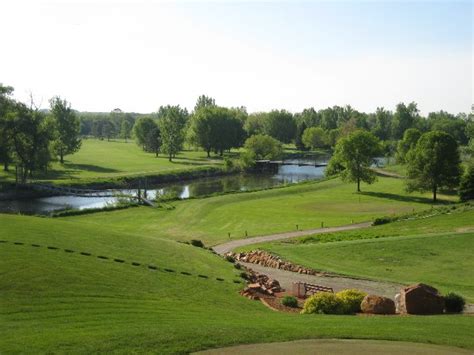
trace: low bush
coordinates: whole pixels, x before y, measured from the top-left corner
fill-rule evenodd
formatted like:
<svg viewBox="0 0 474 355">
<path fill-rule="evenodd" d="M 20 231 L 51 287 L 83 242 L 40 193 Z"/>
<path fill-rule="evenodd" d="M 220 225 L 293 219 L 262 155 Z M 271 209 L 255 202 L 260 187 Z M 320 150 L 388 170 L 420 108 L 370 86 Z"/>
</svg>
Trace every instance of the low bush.
<svg viewBox="0 0 474 355">
<path fill-rule="evenodd" d="M 234 263 L 234 268 L 238 270 L 239 270 L 243 267 L 238 263 L 236 263 L 235 265 Z"/>
<path fill-rule="evenodd" d="M 375 226 L 389 223 L 393 221 L 393 219 L 389 217 L 378 217 L 380 218 L 375 218 L 375 219 L 372 225 Z"/>
<path fill-rule="evenodd" d="M 240 277 L 246 280 L 248 279 L 248 274 L 245 272 L 241 272 L 240 275 Z"/>
<path fill-rule="evenodd" d="M 336 297 L 342 302 L 342 310 L 344 314 L 352 314 L 357 313 L 361 311 L 361 303 L 364 298 L 367 294 L 363 292 L 356 289 L 347 289 L 336 293 Z"/>
<path fill-rule="evenodd" d="M 197 240 L 193 239 L 192 241 L 191 239 L 191 243 L 190 241 L 191 245 L 192 245 L 196 247 L 204 248 L 204 244 L 201 240 Z"/>
<path fill-rule="evenodd" d="M 343 305 L 341 301 L 335 294 L 327 292 L 318 292 L 312 296 L 307 299 L 304 304 L 303 311 L 300 313 L 306 314 L 310 314 L 314 313 L 319 314 L 342 314 L 343 310 Z"/>
<path fill-rule="evenodd" d="M 465 304 L 465 300 L 462 296 L 457 294 L 453 292 L 449 292 L 444 296 L 445 302 L 445 306 L 446 312 L 455 313 L 459 313 L 463 311 Z"/>
<path fill-rule="evenodd" d="M 296 298 L 292 296 L 284 296 L 281 301 L 281 304 L 288 307 L 294 308 L 298 307 L 298 302 Z"/>
<path fill-rule="evenodd" d="M 234 263 L 235 261 L 234 257 L 230 256 L 232 255 L 228 255 L 224 258 L 229 262 Z"/>
</svg>

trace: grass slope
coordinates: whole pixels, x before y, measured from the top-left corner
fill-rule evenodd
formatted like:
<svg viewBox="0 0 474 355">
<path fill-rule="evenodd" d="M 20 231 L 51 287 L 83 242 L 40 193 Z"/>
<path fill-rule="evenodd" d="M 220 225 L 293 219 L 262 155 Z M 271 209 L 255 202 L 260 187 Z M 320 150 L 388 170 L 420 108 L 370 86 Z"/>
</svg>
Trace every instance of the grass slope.
<svg viewBox="0 0 474 355">
<path fill-rule="evenodd" d="M 355 188 L 354 184 L 346 184 L 337 179 L 309 183 L 283 188 L 247 193 L 233 194 L 208 198 L 174 202 L 172 204 L 175 208 L 171 210 L 144 208 L 103 213 L 87 216 L 71 217 L 86 223 L 111 226 L 124 232 L 145 234 L 179 240 L 200 239 L 211 246 L 229 240 L 228 233 L 234 238 L 244 238 L 246 230 L 248 237 L 295 230 L 297 223 L 300 229 L 320 228 L 322 221 L 325 226 L 335 226 L 366 221 L 385 215 L 397 214 L 431 208 L 429 194 L 405 194 L 403 181 L 399 179 L 381 177 L 374 185 L 362 185 L 363 192 L 359 194 L 354 192 Z M 447 195 L 440 198 L 448 201 Z"/>
<path fill-rule="evenodd" d="M 63 220 L 21 216 L 0 215 L 1 239 L 9 242 L 0 244 L 0 346 L 1 353 L 20 352 L 34 353 L 49 352 L 139 352 L 182 353 L 209 348 L 247 343 L 292 340 L 306 338 L 356 338 L 412 341 L 474 348 L 474 341 L 471 336 L 474 326 L 474 318 L 465 316 L 391 317 L 323 316 L 283 314 L 271 311 L 258 302 L 247 300 L 237 294 L 240 285 L 233 283 L 237 272 L 229 263 L 205 250 L 139 233 L 128 233 L 103 225 L 85 223 L 83 219 Z M 140 266 L 131 266 L 131 260 L 159 266 L 156 271 Z M 164 271 L 164 267 L 191 272 L 190 276 Z M 126 260 L 122 263 L 97 258 L 98 254 Z M 196 277 L 199 273 L 209 275 L 207 279 Z M 72 249 L 74 253 L 64 252 L 65 248 Z M 81 250 L 93 255 L 80 255 Z M 222 277 L 225 281 L 217 281 L 214 277 Z M 47 249 L 48 245 L 61 249 Z"/>
<path fill-rule="evenodd" d="M 474 261 L 471 254 L 474 249 L 474 210 L 469 209 L 461 212 L 418 220 L 397 222 L 364 230 L 308 237 L 291 242 L 270 243 L 246 247 L 246 249 L 264 249 L 296 263 L 317 269 L 353 276 L 384 280 L 408 284 L 418 282 L 423 282 L 438 287 L 442 292 L 453 291 L 461 293 L 471 301 L 474 301 L 474 285 L 472 281 L 471 271 L 474 267 Z"/>
<path fill-rule="evenodd" d="M 205 166 L 214 166 L 222 164 L 222 160 L 207 159 L 204 151 L 185 151 L 181 153 L 171 162 L 163 154 L 156 158 L 154 154 L 145 152 L 131 140 L 127 142 L 118 140 L 111 141 L 92 139 L 84 139 L 80 150 L 75 154 L 66 156 L 65 164 L 54 163 L 47 175 L 39 176 L 39 180 L 50 180 L 65 184 L 98 180 L 103 181 L 112 178 L 127 176 L 134 176 L 160 174 L 192 169 Z M 0 177 L 14 180 L 14 171 L 7 175 L 2 171 Z"/>
</svg>

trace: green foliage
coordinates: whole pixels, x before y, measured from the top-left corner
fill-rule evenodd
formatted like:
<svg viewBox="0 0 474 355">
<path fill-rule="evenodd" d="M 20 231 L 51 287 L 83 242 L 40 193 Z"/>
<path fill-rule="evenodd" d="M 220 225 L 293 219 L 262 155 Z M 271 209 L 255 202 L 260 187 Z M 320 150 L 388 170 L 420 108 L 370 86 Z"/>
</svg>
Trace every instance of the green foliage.
<svg viewBox="0 0 474 355">
<path fill-rule="evenodd" d="M 196 247 L 203 248 L 205 247 L 204 243 L 200 240 L 192 239 L 190 242 L 190 244 Z"/>
<path fill-rule="evenodd" d="M 157 157 L 160 150 L 161 144 L 161 134 L 157 122 L 150 117 L 140 117 L 136 122 L 133 128 L 134 137 L 138 145 L 141 146 L 144 151 L 149 152 L 153 152 Z"/>
<path fill-rule="evenodd" d="M 185 136 L 185 132 L 184 130 L 187 123 L 187 119 L 188 115 L 186 110 L 182 109 L 178 106 L 167 106 L 165 107 L 160 107 L 158 115 L 159 115 L 159 119 L 158 124 L 161 132 L 162 148 L 163 153 L 167 154 L 170 161 L 182 150 Z"/>
<path fill-rule="evenodd" d="M 298 302 L 296 298 L 292 296 L 284 296 L 281 300 L 281 304 L 285 306 L 293 308 L 297 308 L 298 306 Z"/>
<path fill-rule="evenodd" d="M 233 258 L 231 255 L 226 255 L 225 258 L 228 262 L 233 263 L 235 262 L 234 256 Z"/>
<path fill-rule="evenodd" d="M 460 157 L 456 140 L 448 134 L 443 132 L 435 131 L 423 134 L 419 140 L 415 148 L 411 150 L 407 157 L 408 164 L 407 169 L 408 180 L 407 187 L 408 191 L 412 191 L 416 190 L 423 191 L 432 191 L 433 195 L 433 201 L 436 203 L 438 188 L 454 188 L 458 185 L 461 173 Z"/>
<path fill-rule="evenodd" d="M 268 135 L 283 143 L 290 143 L 294 138 L 296 130 L 296 124 L 292 114 L 285 110 L 273 110 L 266 114 L 263 126 L 264 126 L 264 132 Z"/>
<path fill-rule="evenodd" d="M 261 134 L 252 136 L 246 140 L 244 145 L 245 151 L 242 155 L 242 160 L 245 166 L 252 166 L 256 160 L 265 160 L 267 159 L 272 160 L 277 159 L 281 157 L 283 153 L 283 148 L 281 143 L 275 139 L 267 135 L 259 135 Z"/>
<path fill-rule="evenodd" d="M 397 140 L 401 138 L 406 130 L 415 126 L 419 118 L 419 111 L 416 103 L 412 102 L 406 106 L 404 103 L 400 103 L 396 106 L 396 110 L 393 117 L 392 126 L 392 137 Z"/>
<path fill-rule="evenodd" d="M 253 113 L 249 115 L 244 124 L 244 129 L 247 133 L 247 136 L 251 137 L 249 136 L 260 134 L 264 134 L 264 124 L 267 114 L 263 112 L 258 112 L 260 113 Z"/>
<path fill-rule="evenodd" d="M 336 146 L 334 154 L 329 163 L 325 173 L 330 176 L 340 172 L 344 181 L 357 182 L 357 191 L 360 191 L 360 181 L 370 184 L 374 182 L 376 178 L 375 172 L 371 168 L 374 158 L 380 153 L 381 149 L 379 140 L 371 133 L 363 130 L 359 130 L 350 134 L 346 137 L 339 140 Z"/>
<path fill-rule="evenodd" d="M 368 294 L 364 292 L 356 289 L 348 289 L 336 293 L 336 297 L 342 302 L 342 306 L 343 310 L 342 313 L 347 314 L 353 314 L 357 313 L 361 311 L 361 303 L 364 297 Z"/>
<path fill-rule="evenodd" d="M 54 126 L 54 122 L 47 118 L 45 114 L 35 109 L 31 109 L 22 104 L 15 104 L 15 109 L 7 117 L 6 122 L 6 126 L 12 141 L 12 153 L 14 161 L 19 169 L 18 176 L 20 183 L 26 183 L 28 177 L 32 176 L 34 172 L 46 170 L 52 160 L 51 147 L 51 141 L 53 140 L 55 131 Z"/>
<path fill-rule="evenodd" d="M 389 223 L 393 221 L 394 220 L 390 217 L 377 217 L 376 219 L 375 217 L 373 224 L 371 225 L 375 226 Z"/>
<path fill-rule="evenodd" d="M 303 309 L 301 313 L 304 314 L 343 314 L 344 310 L 342 301 L 335 294 L 327 292 L 318 292 L 306 299 Z"/>
<path fill-rule="evenodd" d="M 466 171 L 461 178 L 460 182 L 459 191 L 460 200 L 463 201 L 474 200 L 474 164 L 470 164 L 467 169 Z"/>
<path fill-rule="evenodd" d="M 79 138 L 80 128 L 80 122 L 75 113 L 68 102 L 57 96 L 50 99 L 50 110 L 55 126 L 57 134 L 53 143 L 55 153 L 59 156 L 61 165 L 64 161 L 64 156 L 77 152 L 81 146 L 81 139 Z"/>
<path fill-rule="evenodd" d="M 322 148 L 326 145 L 327 139 L 325 131 L 320 127 L 311 127 L 309 128 L 308 128 L 303 132 L 302 139 L 303 144 L 308 148 L 314 150 L 318 148 Z"/>
<path fill-rule="evenodd" d="M 243 127 L 243 122 L 237 116 L 237 111 L 215 106 L 204 106 L 195 111 L 192 117 L 191 127 L 193 142 L 204 149 L 209 157 L 212 150 L 218 152 L 222 155 L 224 151 L 239 147 L 242 145 L 245 134 Z"/>
<path fill-rule="evenodd" d="M 216 106 L 215 99 L 211 97 L 204 95 L 200 95 L 197 100 L 194 108 L 194 112 L 195 112 L 202 108 L 208 107 L 212 107 Z"/>
<path fill-rule="evenodd" d="M 448 292 L 444 297 L 445 302 L 445 306 L 446 312 L 453 313 L 461 313 L 464 309 L 466 301 L 465 300 L 462 296 L 456 293 L 452 292 Z"/>
<path fill-rule="evenodd" d="M 415 147 L 418 141 L 422 134 L 418 129 L 414 128 L 410 128 L 405 131 L 403 135 L 403 139 L 398 142 L 396 156 L 397 162 L 402 163 L 406 163 L 407 155 L 409 151 Z"/>
</svg>

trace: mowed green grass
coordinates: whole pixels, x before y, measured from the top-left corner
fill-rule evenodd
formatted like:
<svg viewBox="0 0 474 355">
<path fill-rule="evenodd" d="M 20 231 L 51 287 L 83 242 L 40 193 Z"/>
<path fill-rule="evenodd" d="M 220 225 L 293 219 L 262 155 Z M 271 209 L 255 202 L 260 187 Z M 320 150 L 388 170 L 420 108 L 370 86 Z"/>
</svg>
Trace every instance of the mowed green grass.
<svg viewBox="0 0 474 355">
<path fill-rule="evenodd" d="M 127 142 L 120 140 L 111 141 L 94 139 L 83 139 L 81 149 L 74 154 L 65 157 L 65 162 L 62 166 L 59 162 L 54 162 L 48 174 L 35 177 L 40 180 L 50 180 L 59 183 L 73 183 L 82 182 L 127 176 L 134 176 L 149 175 L 193 169 L 204 166 L 215 166 L 223 163 L 220 159 L 208 159 L 205 152 L 199 151 L 183 151 L 171 162 L 161 153 L 158 158 L 152 153 L 144 152 L 132 139 Z M 7 176 L 2 170 L 0 177 L 14 179 L 13 171 Z"/>
<path fill-rule="evenodd" d="M 472 276 L 474 261 L 472 254 L 474 247 L 474 211 L 470 209 L 462 212 L 428 218 L 421 220 L 397 222 L 377 227 L 351 232 L 323 235 L 305 238 L 291 242 L 268 243 L 246 247 L 246 249 L 263 249 L 279 255 L 287 260 L 316 269 L 329 271 L 346 275 L 407 284 L 422 282 L 435 286 L 443 292 L 453 291 L 462 294 L 470 301 L 474 302 L 474 284 Z"/>
<path fill-rule="evenodd" d="M 363 193 L 356 193 L 354 184 L 343 183 L 340 179 L 334 179 L 263 191 L 234 194 L 171 203 L 173 210 L 155 209 L 147 207 L 67 218 L 95 225 L 108 225 L 121 231 L 180 240 L 200 239 L 208 245 L 214 245 L 229 240 L 229 232 L 231 240 L 245 238 L 246 232 L 248 237 L 296 230 L 296 225 L 301 229 L 320 228 L 323 221 L 324 226 L 336 226 L 372 220 L 377 217 L 404 213 L 431 208 L 431 201 L 428 194 L 407 194 L 404 190 L 403 180 L 381 177 L 374 185 L 362 185 Z M 453 197 L 441 196 L 443 202 L 449 201 Z"/>
<path fill-rule="evenodd" d="M 183 353 L 210 348 L 240 344 L 313 338 L 351 338 L 397 340 L 449 345 L 473 349 L 474 318 L 466 316 L 387 317 L 334 316 L 286 314 L 274 312 L 256 301 L 249 300 L 238 295 L 238 289 L 244 285 L 233 283 L 238 273 L 231 264 L 206 250 L 140 233 L 129 233 L 114 229 L 110 226 L 84 223 L 83 219 L 67 220 L 7 215 L 0 215 L 0 239 L 9 242 L 0 244 L 0 352 L 51 353 L 61 352 L 74 353 L 109 352 L 129 353 L 134 352 Z M 123 263 L 96 258 L 100 255 L 123 259 Z M 158 271 L 151 270 L 142 265 L 148 263 L 158 266 Z M 140 262 L 141 266 L 132 266 L 131 261 Z M 187 271 L 193 275 L 181 275 L 179 271 Z M 208 275 L 208 279 L 198 278 L 198 274 Z M 71 249 L 74 253 L 68 253 L 63 249 Z M 176 271 L 167 273 L 164 268 Z M 92 255 L 80 255 L 82 251 Z"/>
</svg>

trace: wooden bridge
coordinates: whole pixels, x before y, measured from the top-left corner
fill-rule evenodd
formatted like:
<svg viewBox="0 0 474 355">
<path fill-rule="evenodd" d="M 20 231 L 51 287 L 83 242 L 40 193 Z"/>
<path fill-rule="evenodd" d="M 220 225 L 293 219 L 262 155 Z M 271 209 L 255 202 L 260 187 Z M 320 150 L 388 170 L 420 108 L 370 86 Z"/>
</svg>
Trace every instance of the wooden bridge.
<svg viewBox="0 0 474 355">
<path fill-rule="evenodd" d="M 64 187 L 51 185 L 41 184 L 29 184 L 28 187 L 35 190 L 48 192 L 57 195 L 63 195 L 80 197 L 91 198 L 105 198 L 110 197 L 123 198 L 134 199 L 140 201 L 146 205 L 154 207 L 153 202 L 149 200 L 140 194 L 135 195 L 131 194 L 126 194 L 119 190 L 103 190 L 81 189 L 69 187 Z"/>
<path fill-rule="evenodd" d="M 257 159 L 256 164 L 261 166 L 268 165 L 277 165 L 275 166 L 282 165 L 287 165 L 304 166 L 323 167 L 327 166 L 327 163 L 307 162 L 283 161 L 285 160 L 278 161 L 268 160 L 258 160 Z"/>
</svg>

